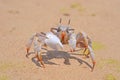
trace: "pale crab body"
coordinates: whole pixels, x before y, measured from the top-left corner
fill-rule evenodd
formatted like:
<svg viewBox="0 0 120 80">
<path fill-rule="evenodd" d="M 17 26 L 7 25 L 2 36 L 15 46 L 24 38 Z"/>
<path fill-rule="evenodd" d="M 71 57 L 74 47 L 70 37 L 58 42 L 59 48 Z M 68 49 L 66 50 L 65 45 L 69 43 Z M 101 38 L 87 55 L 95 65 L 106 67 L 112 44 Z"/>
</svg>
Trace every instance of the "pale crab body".
<svg viewBox="0 0 120 80">
<path fill-rule="evenodd" d="M 45 41 L 44 41 L 46 45 L 52 48 L 53 49 L 58 50 L 60 47 L 62 50 L 63 46 L 58 37 L 51 32 L 47 32 L 49 33 L 46 33 L 47 40 L 46 38 Z"/>
</svg>

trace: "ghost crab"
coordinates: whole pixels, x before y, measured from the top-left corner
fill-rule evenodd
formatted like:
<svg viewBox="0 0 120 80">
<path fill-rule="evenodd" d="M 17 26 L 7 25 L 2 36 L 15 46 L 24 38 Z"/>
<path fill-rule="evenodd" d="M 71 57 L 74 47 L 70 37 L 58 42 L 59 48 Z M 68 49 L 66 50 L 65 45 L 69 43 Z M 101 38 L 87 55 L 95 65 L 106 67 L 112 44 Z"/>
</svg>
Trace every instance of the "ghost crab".
<svg viewBox="0 0 120 80">
<path fill-rule="evenodd" d="M 26 46 L 27 53 L 26 57 L 28 57 L 28 54 L 31 46 L 34 41 L 34 50 L 36 54 L 35 56 L 40 62 L 43 67 L 45 67 L 43 61 L 42 62 L 41 50 L 43 46 L 48 46 L 56 50 L 58 50 L 58 48 L 63 48 L 63 44 L 68 44 L 70 47 L 70 51 L 73 52 L 75 51 L 76 47 L 80 48 L 84 48 L 85 49 L 83 53 L 85 53 L 88 48 L 88 54 L 84 56 L 88 57 L 89 54 L 91 57 L 93 66 L 92 67 L 92 72 L 94 68 L 96 61 L 95 63 L 94 53 L 92 47 L 92 41 L 88 35 L 84 32 L 80 32 L 77 34 L 74 33 L 75 29 L 71 28 L 70 28 L 69 24 L 70 26 L 70 20 L 69 18 L 68 25 L 69 26 L 65 26 L 61 24 L 62 20 L 60 17 L 59 26 L 56 28 L 51 28 L 50 30 L 51 32 L 46 33 L 40 32 L 42 33 L 35 33 L 29 40 L 27 45 Z M 39 46 L 38 42 L 42 43 Z"/>
</svg>

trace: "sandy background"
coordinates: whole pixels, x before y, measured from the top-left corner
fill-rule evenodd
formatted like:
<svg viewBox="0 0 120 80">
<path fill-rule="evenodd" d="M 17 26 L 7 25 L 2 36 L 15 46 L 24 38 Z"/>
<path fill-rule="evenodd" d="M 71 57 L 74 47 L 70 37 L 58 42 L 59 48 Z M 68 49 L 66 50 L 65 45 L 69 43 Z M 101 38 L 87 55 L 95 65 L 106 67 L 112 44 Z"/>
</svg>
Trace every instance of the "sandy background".
<svg viewBox="0 0 120 80">
<path fill-rule="evenodd" d="M 0 0 L 0 80 L 120 80 L 120 45 L 120 38 L 119 33 L 120 35 L 120 0 Z M 51 27 L 55 27 L 58 25 L 59 19 L 61 16 L 63 19 L 63 24 L 66 24 L 69 18 L 71 19 L 71 27 L 75 29 L 76 33 L 77 33 L 82 30 L 86 32 L 87 34 L 91 36 L 91 37 L 94 42 L 94 50 L 96 58 L 97 63 L 93 72 L 90 71 L 90 66 L 89 68 L 88 64 L 91 65 L 91 61 L 90 58 L 86 59 L 82 58 L 84 57 L 79 55 L 74 55 L 64 52 L 58 52 L 48 51 L 43 57 L 45 64 L 46 68 L 44 69 L 36 65 L 32 59 L 34 55 L 34 54 L 30 55 L 28 60 L 25 56 L 26 52 L 25 49 L 25 45 L 32 34 L 36 32 L 47 32 L 49 31 Z M 62 15 L 67 13 L 71 16 L 67 17 L 66 17 Z M 32 49 L 31 52 L 33 51 Z"/>
</svg>

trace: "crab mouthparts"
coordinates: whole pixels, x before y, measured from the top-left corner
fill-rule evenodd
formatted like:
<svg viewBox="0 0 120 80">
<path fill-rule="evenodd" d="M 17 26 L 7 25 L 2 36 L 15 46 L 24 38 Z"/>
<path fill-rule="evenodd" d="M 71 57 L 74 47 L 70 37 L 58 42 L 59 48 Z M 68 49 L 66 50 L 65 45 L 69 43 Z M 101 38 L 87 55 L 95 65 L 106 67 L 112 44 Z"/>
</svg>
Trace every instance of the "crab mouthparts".
<svg viewBox="0 0 120 80">
<path fill-rule="evenodd" d="M 61 35 L 62 39 L 63 41 L 66 35 L 65 31 L 64 33 L 63 31 Z"/>
</svg>

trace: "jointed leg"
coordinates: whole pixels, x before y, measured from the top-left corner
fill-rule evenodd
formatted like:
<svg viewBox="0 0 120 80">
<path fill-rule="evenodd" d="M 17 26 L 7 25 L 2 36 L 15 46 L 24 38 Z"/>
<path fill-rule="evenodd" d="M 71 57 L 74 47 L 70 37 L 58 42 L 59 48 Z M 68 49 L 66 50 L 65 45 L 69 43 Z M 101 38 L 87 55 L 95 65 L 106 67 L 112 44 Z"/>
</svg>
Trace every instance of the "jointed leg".
<svg viewBox="0 0 120 80">
<path fill-rule="evenodd" d="M 93 50 L 89 45 L 88 48 L 91 58 L 93 66 L 92 65 L 92 70 L 90 71 L 93 71 L 96 63 L 94 54 Z"/>
<path fill-rule="evenodd" d="M 37 52 L 37 56 L 36 56 L 38 60 L 39 62 L 40 60 L 40 62 L 44 69 L 45 67 L 45 66 L 43 62 L 41 52 L 40 54 L 38 53 Z"/>
<path fill-rule="evenodd" d="M 92 61 L 93 64 L 91 72 L 92 70 L 93 72 L 96 62 L 95 61 Z"/>
<path fill-rule="evenodd" d="M 51 28 L 51 30 L 50 31 L 55 34 L 57 33 L 55 32 L 59 29 L 55 28 Z"/>
<path fill-rule="evenodd" d="M 83 52 L 84 55 L 87 49 L 86 47 Z"/>
<path fill-rule="evenodd" d="M 28 58 L 30 48 L 26 48 L 27 52 L 26 57 Z"/>
</svg>

